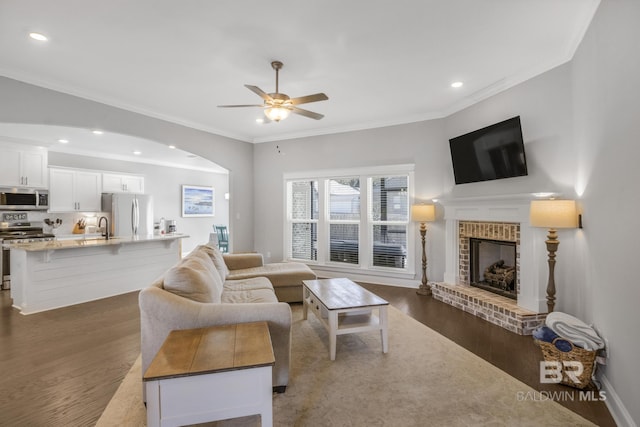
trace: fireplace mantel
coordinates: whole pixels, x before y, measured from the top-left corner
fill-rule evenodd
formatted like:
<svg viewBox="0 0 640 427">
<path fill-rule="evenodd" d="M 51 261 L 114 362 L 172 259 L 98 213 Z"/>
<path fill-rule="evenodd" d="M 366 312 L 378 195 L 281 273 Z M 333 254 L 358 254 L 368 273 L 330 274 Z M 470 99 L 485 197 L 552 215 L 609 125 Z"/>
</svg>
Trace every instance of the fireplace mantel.
<svg viewBox="0 0 640 427">
<path fill-rule="evenodd" d="M 438 201 L 444 208 L 446 252 L 446 267 L 444 275 L 444 283 L 463 286 L 459 277 L 459 221 L 507 222 L 520 224 L 520 288 L 517 298 L 517 306 L 536 313 L 546 313 L 546 282 L 540 275 L 540 265 L 544 265 L 546 253 L 543 239 L 539 242 L 529 221 L 529 208 L 530 202 L 534 197 L 530 194 L 515 194 L 513 195 L 458 198 Z"/>
</svg>

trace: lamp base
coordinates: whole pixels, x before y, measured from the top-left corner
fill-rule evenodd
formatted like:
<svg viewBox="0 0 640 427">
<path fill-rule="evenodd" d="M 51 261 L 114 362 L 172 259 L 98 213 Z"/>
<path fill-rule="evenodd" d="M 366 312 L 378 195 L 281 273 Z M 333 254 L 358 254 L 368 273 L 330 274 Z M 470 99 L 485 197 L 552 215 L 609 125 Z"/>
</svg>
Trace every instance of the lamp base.
<svg viewBox="0 0 640 427">
<path fill-rule="evenodd" d="M 419 295 L 426 296 L 431 296 L 432 294 L 431 286 L 427 284 L 421 284 L 417 291 L 415 292 Z"/>
<path fill-rule="evenodd" d="M 554 273 L 556 261 L 556 252 L 558 248 L 559 242 L 557 238 L 557 233 L 555 229 L 549 229 L 546 244 L 548 252 L 548 260 L 549 274 L 547 288 L 547 303 L 548 313 L 553 312 L 555 307 L 555 300 L 556 290 Z"/>
<path fill-rule="evenodd" d="M 420 227 L 421 242 L 422 252 L 422 278 L 420 286 L 416 293 L 419 295 L 428 296 L 432 295 L 431 287 L 428 283 L 427 274 L 426 275 L 427 262 L 425 246 L 426 234 L 426 224 L 423 222 L 421 222 Z"/>
</svg>

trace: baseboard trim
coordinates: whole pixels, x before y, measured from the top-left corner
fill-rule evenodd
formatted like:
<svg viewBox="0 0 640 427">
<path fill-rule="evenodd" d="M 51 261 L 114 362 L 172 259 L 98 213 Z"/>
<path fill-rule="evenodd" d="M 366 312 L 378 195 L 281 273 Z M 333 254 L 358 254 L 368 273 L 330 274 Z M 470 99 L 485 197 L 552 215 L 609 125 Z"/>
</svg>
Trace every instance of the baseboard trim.
<svg viewBox="0 0 640 427">
<path fill-rule="evenodd" d="M 605 403 L 617 425 L 623 427 L 638 427 L 616 392 L 612 385 L 604 374 L 600 374 L 598 377 L 602 386 L 602 390 L 606 392 L 607 399 L 606 399 Z"/>
</svg>

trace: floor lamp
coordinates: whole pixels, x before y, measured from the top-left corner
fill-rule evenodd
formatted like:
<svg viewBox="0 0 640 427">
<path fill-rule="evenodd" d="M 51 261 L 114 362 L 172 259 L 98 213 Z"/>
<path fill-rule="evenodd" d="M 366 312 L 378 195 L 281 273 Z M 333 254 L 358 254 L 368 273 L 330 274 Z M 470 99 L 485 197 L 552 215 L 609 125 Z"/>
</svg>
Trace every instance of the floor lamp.
<svg viewBox="0 0 640 427">
<path fill-rule="evenodd" d="M 412 206 L 411 212 L 412 220 L 420 223 L 420 230 L 422 250 L 422 282 L 416 294 L 429 296 L 428 295 L 432 295 L 431 288 L 428 284 L 427 275 L 426 273 L 427 261 L 425 245 L 426 239 L 426 232 L 427 230 L 426 223 L 435 220 L 435 205 L 418 204 Z"/>
<path fill-rule="evenodd" d="M 554 310 L 556 289 L 554 275 L 556 253 L 559 243 L 557 236 L 557 228 L 576 228 L 578 224 L 578 218 L 575 201 L 571 200 L 552 200 L 537 200 L 531 201 L 530 210 L 530 224 L 534 227 L 541 227 L 549 229 L 546 242 L 548 257 L 549 274 L 547 288 L 547 306 L 549 314 Z"/>
</svg>

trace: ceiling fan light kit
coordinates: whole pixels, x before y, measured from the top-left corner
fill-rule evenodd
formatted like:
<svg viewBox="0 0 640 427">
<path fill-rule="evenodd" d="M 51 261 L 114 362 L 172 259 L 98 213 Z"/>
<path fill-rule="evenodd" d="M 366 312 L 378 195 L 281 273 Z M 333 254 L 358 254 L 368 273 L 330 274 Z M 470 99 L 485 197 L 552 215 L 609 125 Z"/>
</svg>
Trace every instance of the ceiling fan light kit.
<svg viewBox="0 0 640 427">
<path fill-rule="evenodd" d="M 266 117 L 273 121 L 278 122 L 281 120 L 285 119 L 289 116 L 290 112 L 289 108 L 282 107 L 269 107 L 264 109 L 264 113 Z"/>
<path fill-rule="evenodd" d="M 283 63 L 279 61 L 274 61 L 270 64 L 276 72 L 276 88 L 274 93 L 267 93 L 256 86 L 248 85 L 244 85 L 250 90 L 255 93 L 263 99 L 263 104 L 245 105 L 220 105 L 219 108 L 250 107 L 261 107 L 266 117 L 272 121 L 278 122 L 287 118 L 292 112 L 312 119 L 319 120 L 325 117 L 321 114 L 295 107 L 298 105 L 313 102 L 328 100 L 328 96 L 323 93 L 319 93 L 291 99 L 288 95 L 279 92 L 279 70 L 283 67 Z"/>
</svg>

